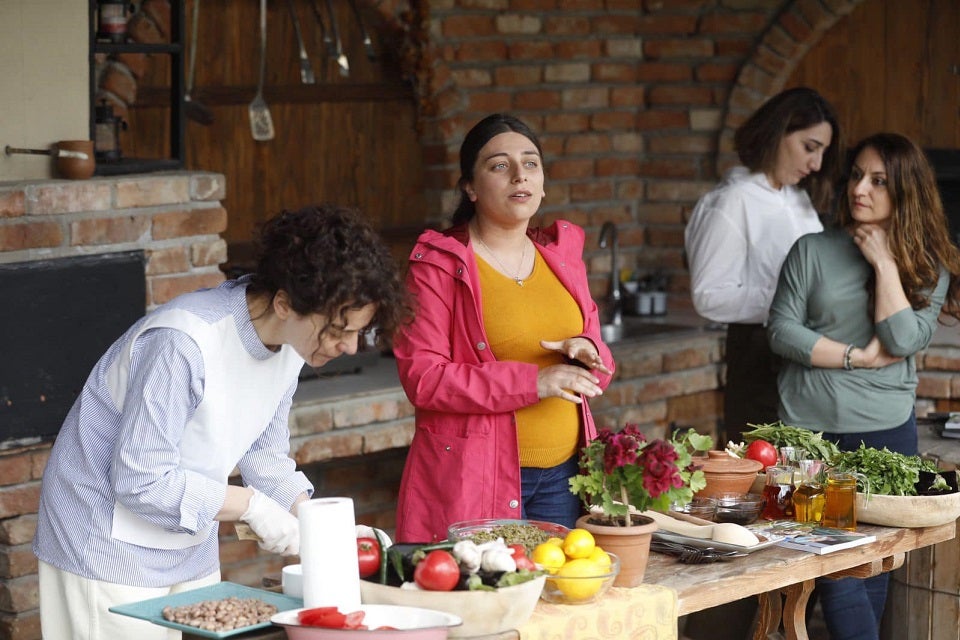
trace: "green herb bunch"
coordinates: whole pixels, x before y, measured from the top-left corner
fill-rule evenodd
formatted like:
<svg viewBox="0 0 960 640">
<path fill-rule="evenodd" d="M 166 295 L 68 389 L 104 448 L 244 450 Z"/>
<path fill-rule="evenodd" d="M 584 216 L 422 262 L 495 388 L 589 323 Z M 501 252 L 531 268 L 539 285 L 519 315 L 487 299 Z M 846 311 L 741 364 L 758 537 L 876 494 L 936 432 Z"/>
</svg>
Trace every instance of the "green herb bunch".
<svg viewBox="0 0 960 640">
<path fill-rule="evenodd" d="M 891 451 L 885 447 L 881 450 L 861 444 L 857 450 L 840 453 L 831 460 L 833 467 L 842 471 L 857 472 L 866 478 L 865 482 L 858 481 L 858 489 L 867 494 L 906 496 L 917 495 L 916 487 L 920 471 L 938 472 L 935 464 L 918 456 L 909 456 Z"/>
<path fill-rule="evenodd" d="M 809 454 L 810 458 L 830 462 L 840 451 L 836 444 L 823 438 L 822 432 L 815 432 L 808 429 L 786 425 L 779 421 L 774 423 L 756 425 L 748 424 L 753 430 L 743 432 L 742 437 L 747 443 L 757 440 L 765 440 L 777 447 L 790 446 L 802 448 Z"/>
</svg>

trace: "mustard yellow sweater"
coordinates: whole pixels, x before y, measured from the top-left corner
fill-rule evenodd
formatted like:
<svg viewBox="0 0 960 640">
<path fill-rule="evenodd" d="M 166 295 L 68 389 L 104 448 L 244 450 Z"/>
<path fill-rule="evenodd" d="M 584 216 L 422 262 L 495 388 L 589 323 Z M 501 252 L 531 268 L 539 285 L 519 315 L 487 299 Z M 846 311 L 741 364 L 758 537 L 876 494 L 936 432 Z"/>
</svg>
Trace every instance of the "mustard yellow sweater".
<svg viewBox="0 0 960 640">
<path fill-rule="evenodd" d="M 576 302 L 536 252 L 533 273 L 519 286 L 514 279 L 501 274 L 477 255 L 481 288 L 483 320 L 490 348 L 498 360 L 520 361 L 536 364 L 540 369 L 564 362 L 562 354 L 542 349 L 540 340 L 561 340 L 583 333 L 583 319 Z M 580 429 L 579 405 L 552 396 L 516 412 L 520 461 L 521 466 L 544 468 L 555 466 L 567 460 L 576 452 Z"/>
</svg>

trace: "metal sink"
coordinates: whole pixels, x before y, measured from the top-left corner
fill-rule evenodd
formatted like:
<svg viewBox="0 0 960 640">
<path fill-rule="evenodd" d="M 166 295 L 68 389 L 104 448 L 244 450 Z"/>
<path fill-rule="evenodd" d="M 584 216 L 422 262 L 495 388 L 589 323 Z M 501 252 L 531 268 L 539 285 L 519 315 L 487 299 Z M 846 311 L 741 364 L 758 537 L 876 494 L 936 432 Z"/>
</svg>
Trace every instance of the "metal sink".
<svg viewBox="0 0 960 640">
<path fill-rule="evenodd" d="M 612 344 L 623 342 L 641 341 L 659 338 L 665 335 L 681 332 L 696 332 L 700 328 L 683 324 L 671 323 L 662 318 L 653 318 L 649 319 L 637 317 L 629 317 L 623 319 L 622 325 L 608 324 L 601 325 L 601 339 L 607 344 Z"/>
</svg>

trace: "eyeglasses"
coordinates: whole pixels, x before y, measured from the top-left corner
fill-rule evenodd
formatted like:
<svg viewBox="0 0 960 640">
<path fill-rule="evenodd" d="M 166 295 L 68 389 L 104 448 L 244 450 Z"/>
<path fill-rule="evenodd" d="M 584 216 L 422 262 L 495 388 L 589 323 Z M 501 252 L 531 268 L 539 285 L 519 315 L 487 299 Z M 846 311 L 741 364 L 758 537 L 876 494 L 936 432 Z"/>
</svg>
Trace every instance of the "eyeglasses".
<svg viewBox="0 0 960 640">
<path fill-rule="evenodd" d="M 371 327 L 364 327 L 360 329 L 349 329 L 345 326 L 331 323 L 326 326 L 320 333 L 337 341 L 343 341 L 352 338 L 356 333 L 357 339 L 358 350 L 362 350 L 372 344 L 372 337 L 375 332 L 375 328 Z"/>
</svg>

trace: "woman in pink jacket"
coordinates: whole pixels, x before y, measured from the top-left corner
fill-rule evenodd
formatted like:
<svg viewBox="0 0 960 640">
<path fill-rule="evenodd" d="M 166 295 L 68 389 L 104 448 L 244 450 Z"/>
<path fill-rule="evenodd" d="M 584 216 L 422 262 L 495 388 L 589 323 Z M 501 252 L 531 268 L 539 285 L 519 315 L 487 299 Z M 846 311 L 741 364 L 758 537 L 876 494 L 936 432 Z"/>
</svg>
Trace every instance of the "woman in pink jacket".
<svg viewBox="0 0 960 640">
<path fill-rule="evenodd" d="M 586 399 L 600 395 L 611 379 L 614 366 L 609 349 L 601 342 L 597 307 L 591 297 L 583 258 L 584 230 L 569 222 L 558 221 L 546 229 L 528 227 L 545 194 L 541 147 L 534 133 L 521 120 L 497 113 L 479 122 L 466 136 L 460 149 L 461 201 L 448 231 L 424 231 L 410 255 L 407 286 L 417 301 L 417 318 L 399 333 L 394 346 L 401 382 L 416 411 L 416 429 L 400 485 L 396 538 L 404 543 L 445 539 L 450 523 L 479 518 L 531 518 L 572 526 L 580 513 L 579 500 L 569 491 L 568 479 L 578 472 L 577 458 L 580 447 L 596 435 Z"/>
</svg>

